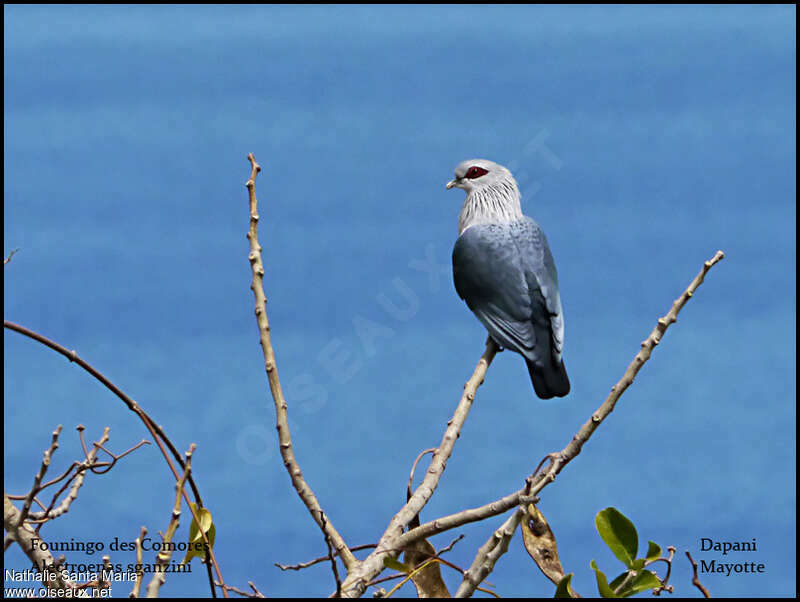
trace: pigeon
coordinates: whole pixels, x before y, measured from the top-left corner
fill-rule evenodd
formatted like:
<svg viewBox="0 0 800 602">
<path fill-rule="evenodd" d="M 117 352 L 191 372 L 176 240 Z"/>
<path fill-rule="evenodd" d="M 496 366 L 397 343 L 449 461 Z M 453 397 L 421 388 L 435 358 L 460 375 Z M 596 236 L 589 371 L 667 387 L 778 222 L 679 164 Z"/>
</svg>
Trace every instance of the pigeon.
<svg viewBox="0 0 800 602">
<path fill-rule="evenodd" d="M 455 289 L 498 346 L 521 354 L 525 360 L 536 396 L 543 399 L 566 396 L 571 389 L 562 356 L 564 343 L 564 320 L 555 264 L 544 233 L 536 222 L 522 213 L 520 192 L 510 170 L 485 158 L 462 161 L 455 169 L 455 178 L 446 185 L 447 189 L 460 188 L 466 191 L 466 196 L 458 221 L 459 236 L 454 246 L 452 258 Z"/>
</svg>

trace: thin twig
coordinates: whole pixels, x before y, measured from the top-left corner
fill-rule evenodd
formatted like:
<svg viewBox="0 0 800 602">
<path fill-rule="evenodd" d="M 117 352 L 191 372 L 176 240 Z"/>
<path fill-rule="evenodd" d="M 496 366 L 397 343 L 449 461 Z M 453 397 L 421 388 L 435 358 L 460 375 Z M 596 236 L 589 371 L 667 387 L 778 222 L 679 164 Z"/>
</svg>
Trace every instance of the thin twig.
<svg viewBox="0 0 800 602">
<path fill-rule="evenodd" d="M 181 504 L 183 496 L 183 490 L 188 476 L 191 472 L 191 466 L 192 456 L 196 447 L 193 442 L 185 454 L 186 458 L 184 471 L 176 485 L 176 494 L 172 512 L 168 527 L 162 538 L 163 542 L 161 549 L 156 557 L 156 565 L 163 567 L 168 567 L 172 555 L 172 550 L 170 545 L 179 526 L 181 511 Z M 147 588 L 147 598 L 157 597 L 161 587 L 165 582 L 167 574 L 163 571 L 155 571 L 153 576 Z M 198 521 L 199 532 L 203 532 L 200 521 Z"/>
<path fill-rule="evenodd" d="M 287 565 L 279 563 L 274 563 L 275 566 L 283 571 L 291 570 L 294 571 L 298 571 L 329 560 L 328 555 L 319 557 L 312 560 L 291 565 Z M 361 545 L 350 547 L 351 552 L 354 552 L 366 549 L 372 549 L 378 546 L 376 544 L 365 544 Z M 339 555 L 337 551 L 335 555 Z"/>
<path fill-rule="evenodd" d="M 698 575 L 698 565 L 693 559 L 688 550 L 685 553 L 691 564 L 693 569 L 693 575 L 692 584 L 696 586 L 701 592 L 705 598 L 711 598 L 710 592 L 708 590 L 699 580 Z"/>
<path fill-rule="evenodd" d="M 409 478 L 407 489 L 407 500 L 411 497 L 412 493 L 413 483 L 415 473 L 417 465 L 422 458 L 429 453 L 434 454 L 437 450 L 437 448 L 429 448 L 419 453 L 412 465 Z"/>
<path fill-rule="evenodd" d="M 669 545 L 668 548 L 669 557 L 660 557 L 652 560 L 646 561 L 645 566 L 647 566 L 660 561 L 666 563 L 667 566 L 665 579 L 659 579 L 660 583 L 659 587 L 653 589 L 653 596 L 659 596 L 662 591 L 666 591 L 669 593 L 673 593 L 674 587 L 668 584 L 671 574 L 672 564 L 676 550 L 676 547 Z"/>
<path fill-rule="evenodd" d="M 140 594 L 140 590 L 143 580 L 143 540 L 147 533 L 148 532 L 146 527 L 142 526 L 138 537 L 135 541 L 136 545 L 136 569 L 135 574 L 136 576 L 133 588 L 129 597 L 138 598 Z"/>
<path fill-rule="evenodd" d="M 463 576 L 466 572 L 465 570 L 453 563 L 440 556 L 445 553 L 451 551 L 455 544 L 464 538 L 464 534 L 460 534 L 455 538 L 446 546 L 437 551 L 429 552 L 424 549 L 412 549 L 398 550 L 416 555 L 424 556 L 419 560 L 410 561 L 408 554 L 404 561 L 410 566 L 414 565 L 414 572 L 433 561 L 447 566 L 457 571 Z M 366 587 L 372 587 L 384 582 L 401 578 L 405 579 L 411 573 L 398 573 L 386 577 L 378 578 L 368 583 Z M 381 597 L 388 597 L 388 593 Z M 394 587 L 392 592 L 396 591 Z"/>
<path fill-rule="evenodd" d="M 252 592 L 248 592 L 234 586 L 228 585 L 224 585 L 224 588 L 231 592 L 232 592 L 247 598 L 265 598 L 264 594 L 259 591 L 251 580 L 247 583 L 253 591 Z M 218 583 L 216 585 L 222 588 L 223 586 Z"/>
<path fill-rule="evenodd" d="M 456 543 L 457 543 L 464 538 L 464 534 L 460 534 L 455 538 L 446 546 L 438 551 L 435 556 L 439 557 L 443 554 L 452 550 Z"/>
<path fill-rule="evenodd" d="M 54 494 L 49 506 L 45 507 L 36 497 L 34 501 L 43 509 L 39 512 L 29 512 L 26 522 L 39 524 L 36 529 L 37 533 L 43 524 L 68 512 L 71 505 L 77 497 L 78 492 L 84 482 L 86 470 L 90 470 L 96 474 L 104 474 L 113 468 L 117 461 L 143 445 L 151 443 L 147 440 L 143 440 L 122 454 L 115 455 L 96 442 L 84 461 L 80 462 L 76 461 L 69 466 L 65 472 L 39 487 L 39 492 L 69 477 L 59 490 Z M 101 449 L 113 457 L 113 462 L 98 462 L 95 457 L 97 449 Z M 57 507 L 53 506 L 68 486 L 71 492 Z M 10 499 L 22 499 L 26 496 L 8 495 Z M 107 438 L 109 427 L 106 427 L 103 437 Z M 99 467 L 105 467 L 103 471 L 95 470 Z"/>
<path fill-rule="evenodd" d="M 263 593 L 256 587 L 253 581 L 248 581 L 248 584 L 252 590 L 256 597 L 261 597 L 261 598 L 265 597 Z"/>
<path fill-rule="evenodd" d="M 391 575 L 380 577 L 368 583 L 366 587 L 372 587 L 382 583 L 398 579 L 405 578 L 406 574 L 404 573 L 396 573 Z"/>
<path fill-rule="evenodd" d="M 44 453 L 43 460 L 39 470 L 35 475 L 33 486 L 26 497 L 18 517 L 18 523 L 15 527 L 20 527 L 27 517 L 34 498 L 41 489 L 40 485 L 50 465 L 52 456 L 58 447 L 58 439 L 63 425 L 58 425 L 52 434 L 51 443 L 49 447 Z"/>
<path fill-rule="evenodd" d="M 324 526 L 327 522 L 327 518 L 324 514 L 320 517 L 323 524 L 323 533 L 328 551 L 328 558 L 331 564 L 336 586 L 336 598 L 341 598 L 341 580 L 339 574 L 334 552 L 330 539 L 327 533 L 324 529 Z"/>
<path fill-rule="evenodd" d="M 74 501 L 77 498 L 78 492 L 84 481 L 86 470 L 91 468 L 95 462 L 97 449 L 95 446 L 92 451 L 85 455 L 86 459 L 84 462 L 75 462 L 64 475 L 52 480 L 41 487 L 42 490 L 58 482 L 74 468 L 75 472 L 54 495 L 48 507 L 42 512 L 31 513 L 31 518 L 40 522 L 36 529 L 38 533 L 42 524 L 67 512 Z M 72 483 L 69 493 L 57 508 L 54 507 L 59 497 L 70 485 Z M 109 437 L 109 427 L 105 427 L 100 443 L 107 441 Z M 84 427 L 80 425 L 77 430 L 81 431 Z"/>
</svg>

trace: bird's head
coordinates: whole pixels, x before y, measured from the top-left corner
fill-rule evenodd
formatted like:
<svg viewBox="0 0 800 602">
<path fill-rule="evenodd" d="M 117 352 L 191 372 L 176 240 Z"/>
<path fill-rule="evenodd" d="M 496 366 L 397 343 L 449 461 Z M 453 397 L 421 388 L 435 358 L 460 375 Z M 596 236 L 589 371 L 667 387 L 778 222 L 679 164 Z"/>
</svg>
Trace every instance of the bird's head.
<svg viewBox="0 0 800 602">
<path fill-rule="evenodd" d="M 511 186 L 516 189 L 516 183 L 510 171 L 501 165 L 485 159 L 470 159 L 461 162 L 455 169 L 455 178 L 446 184 L 446 188 L 450 189 L 455 187 L 464 189 L 468 194 L 474 190 L 491 187 L 506 187 Z"/>
<path fill-rule="evenodd" d="M 461 162 L 455 169 L 455 179 L 446 184 L 448 189 L 457 187 L 465 190 L 467 194 L 459 218 L 459 234 L 472 225 L 484 223 L 493 223 L 514 221 L 523 217 L 521 209 L 520 194 L 515 180 L 510 171 L 501 165 L 485 159 L 472 159 Z"/>
</svg>

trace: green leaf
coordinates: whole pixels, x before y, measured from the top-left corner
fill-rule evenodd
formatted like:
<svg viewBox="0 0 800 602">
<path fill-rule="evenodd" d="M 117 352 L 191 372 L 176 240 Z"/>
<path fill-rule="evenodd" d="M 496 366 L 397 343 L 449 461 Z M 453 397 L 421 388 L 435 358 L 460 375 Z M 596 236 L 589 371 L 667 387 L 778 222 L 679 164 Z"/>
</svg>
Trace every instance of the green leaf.
<svg viewBox="0 0 800 602">
<path fill-rule="evenodd" d="M 209 543 L 212 549 L 214 544 L 216 531 L 211 512 L 206 508 L 199 508 L 195 503 L 189 502 L 200 522 L 200 527 L 193 518 L 190 526 L 189 545 L 186 554 L 181 564 L 188 564 L 194 557 L 205 558 L 205 543 L 200 530 L 202 526 L 202 532 L 206 534 Z"/>
<path fill-rule="evenodd" d="M 604 541 L 618 559 L 628 567 L 632 568 L 638 549 L 638 535 L 635 527 L 631 521 L 615 508 L 610 507 L 598 512 L 595 522 L 597 530 Z"/>
<path fill-rule="evenodd" d="M 648 551 L 646 557 L 647 560 L 654 560 L 661 557 L 662 551 L 661 547 L 653 541 L 648 541 Z"/>
<path fill-rule="evenodd" d="M 625 571 L 612 580 L 609 586 L 612 590 L 616 591 L 620 585 L 628 575 L 630 571 Z"/>
<path fill-rule="evenodd" d="M 407 574 L 411 572 L 414 569 L 407 565 L 400 562 L 392 557 L 386 556 L 383 561 L 385 567 Z"/>
<path fill-rule="evenodd" d="M 657 576 L 652 572 L 647 570 L 643 570 L 634 578 L 629 586 L 620 594 L 626 597 L 631 596 L 639 593 L 659 587 L 661 583 Z"/>
<path fill-rule="evenodd" d="M 619 590 L 619 587 L 628 576 L 631 571 L 626 571 L 617 577 L 609 584 L 609 588 L 616 593 L 617 597 L 628 597 L 656 587 L 660 586 L 660 582 L 655 574 L 650 571 L 643 570 L 630 580 L 622 590 Z"/>
<path fill-rule="evenodd" d="M 570 584 L 573 573 L 570 573 L 562 578 L 557 585 L 556 592 L 554 598 L 572 598 L 572 592 Z"/>
<path fill-rule="evenodd" d="M 595 571 L 598 589 L 598 591 L 603 598 L 616 598 L 618 597 L 610 587 L 605 575 L 597 566 L 596 562 L 593 559 L 590 564 L 591 568 Z"/>
<path fill-rule="evenodd" d="M 646 560 L 643 558 L 638 558 L 633 561 L 633 562 L 631 566 L 631 570 L 638 571 L 644 568 Z"/>
</svg>

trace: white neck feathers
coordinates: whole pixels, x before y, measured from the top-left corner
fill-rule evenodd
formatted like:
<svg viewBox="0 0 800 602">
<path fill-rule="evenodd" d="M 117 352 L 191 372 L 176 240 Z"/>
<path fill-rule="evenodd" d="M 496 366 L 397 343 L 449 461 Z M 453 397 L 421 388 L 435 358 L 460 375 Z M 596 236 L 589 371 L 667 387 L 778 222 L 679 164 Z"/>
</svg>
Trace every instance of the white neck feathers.
<svg viewBox="0 0 800 602">
<path fill-rule="evenodd" d="M 474 189 L 468 193 L 459 216 L 458 225 L 459 235 L 473 225 L 488 223 L 504 223 L 518 220 L 523 217 L 520 200 L 520 194 L 516 184 L 513 180 L 504 180 Z"/>
</svg>

